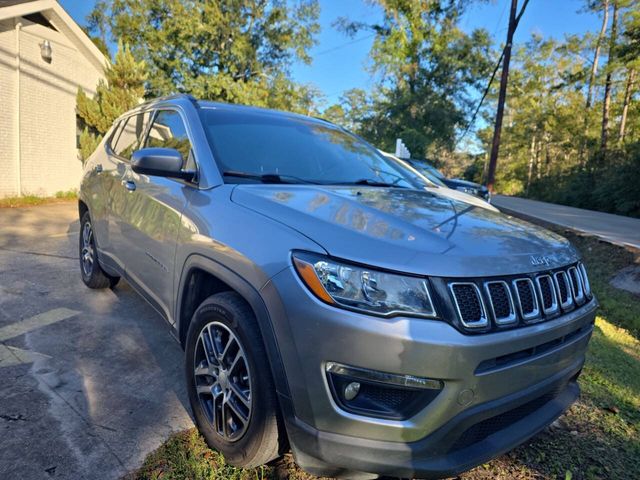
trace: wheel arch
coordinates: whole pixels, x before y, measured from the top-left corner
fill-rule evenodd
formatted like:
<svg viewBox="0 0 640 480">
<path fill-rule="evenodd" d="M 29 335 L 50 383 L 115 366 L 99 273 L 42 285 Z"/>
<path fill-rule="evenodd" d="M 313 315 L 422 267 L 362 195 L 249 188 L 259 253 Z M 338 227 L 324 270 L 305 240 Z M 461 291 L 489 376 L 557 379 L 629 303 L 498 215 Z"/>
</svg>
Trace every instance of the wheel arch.
<svg viewBox="0 0 640 480">
<path fill-rule="evenodd" d="M 279 348 L 268 310 L 259 292 L 248 282 L 236 273 L 216 261 L 198 254 L 193 254 L 185 260 L 178 286 L 175 319 L 176 332 L 183 350 L 185 346 L 186 336 L 194 311 L 208 296 L 225 291 L 232 291 L 238 294 L 250 307 L 257 321 L 262 339 L 264 343 L 277 392 L 289 398 L 289 389 Z"/>
<path fill-rule="evenodd" d="M 79 199 L 78 202 L 78 208 L 79 218 L 82 219 L 82 217 L 85 213 L 89 211 L 89 209 L 86 203 L 81 199 Z"/>
</svg>

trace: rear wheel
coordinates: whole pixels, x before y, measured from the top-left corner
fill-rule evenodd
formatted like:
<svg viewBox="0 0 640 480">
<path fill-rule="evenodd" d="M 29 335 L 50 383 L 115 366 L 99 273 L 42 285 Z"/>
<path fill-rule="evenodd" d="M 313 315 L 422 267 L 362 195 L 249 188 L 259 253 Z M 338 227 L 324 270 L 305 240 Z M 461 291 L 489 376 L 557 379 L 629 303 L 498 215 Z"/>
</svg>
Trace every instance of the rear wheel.
<svg viewBox="0 0 640 480">
<path fill-rule="evenodd" d="M 210 297 L 203 302 L 194 314 L 186 339 L 186 373 L 188 393 L 197 426 L 210 447 L 221 452 L 228 463 L 241 467 L 253 467 L 267 463 L 278 456 L 278 421 L 275 391 L 265 350 L 253 312 L 240 296 L 232 292 L 223 292 Z"/>
<path fill-rule="evenodd" d="M 118 283 L 120 277 L 110 275 L 103 271 L 98 262 L 94 231 L 88 210 L 82 215 L 80 228 L 79 245 L 79 255 L 81 275 L 83 281 L 88 287 L 93 289 L 112 288 Z"/>
</svg>

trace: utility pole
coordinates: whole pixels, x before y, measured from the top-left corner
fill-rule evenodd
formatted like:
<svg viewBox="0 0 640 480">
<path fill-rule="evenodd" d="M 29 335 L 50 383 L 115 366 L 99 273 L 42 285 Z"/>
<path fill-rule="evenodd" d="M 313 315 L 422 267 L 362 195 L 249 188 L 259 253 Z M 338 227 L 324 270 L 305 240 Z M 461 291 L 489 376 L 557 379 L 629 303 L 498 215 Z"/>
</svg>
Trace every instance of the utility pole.
<svg viewBox="0 0 640 480">
<path fill-rule="evenodd" d="M 504 55 L 499 94 L 494 133 L 488 171 L 487 186 L 492 194 L 494 191 L 494 185 L 496 168 L 501 137 L 501 132 L 508 79 L 511 53 L 514 33 L 518 22 L 516 18 L 517 4 L 519 0 L 511 0 L 511 4 L 506 45 L 504 51 Z"/>
</svg>

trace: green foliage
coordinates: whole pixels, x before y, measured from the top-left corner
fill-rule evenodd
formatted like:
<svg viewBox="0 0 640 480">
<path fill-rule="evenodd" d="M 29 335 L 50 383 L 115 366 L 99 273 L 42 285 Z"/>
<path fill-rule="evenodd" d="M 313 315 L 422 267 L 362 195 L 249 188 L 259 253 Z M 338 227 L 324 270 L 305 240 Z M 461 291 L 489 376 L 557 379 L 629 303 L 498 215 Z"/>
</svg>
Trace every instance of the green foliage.
<svg viewBox="0 0 640 480">
<path fill-rule="evenodd" d="M 371 70 L 380 80 L 374 93 L 370 110 L 357 122 L 360 133 L 382 149 L 394 150 L 396 138 L 401 137 L 414 156 L 420 157 L 437 152 L 454 150 L 457 129 L 464 125 L 472 105 L 470 93 L 481 85 L 490 66 L 490 38 L 485 30 L 476 30 L 467 35 L 458 25 L 462 14 L 471 1 L 404 0 L 386 1 L 375 1 L 383 9 L 383 22 L 378 25 L 365 24 L 342 18 L 336 24 L 349 35 L 364 29 L 375 31 L 375 38 L 371 53 Z"/>
<path fill-rule="evenodd" d="M 640 66 L 640 9 L 628 0 L 618 0 L 620 18 L 618 40 L 611 61 L 607 58 L 609 29 L 601 43 L 599 68 L 594 77 L 593 95 L 588 109 L 587 99 L 597 37 L 591 33 L 568 36 L 564 40 L 544 39 L 535 35 L 527 42 L 516 49 L 512 61 L 497 177 L 497 188 L 501 193 L 525 195 L 547 201 L 615 213 L 640 217 L 640 128 L 640 110 L 637 104 L 637 71 Z M 605 150 L 601 146 L 604 87 L 607 74 L 612 78 L 611 104 L 608 125 L 608 143 Z M 485 149 L 489 150 L 493 131 L 493 110 L 484 113 L 488 127 L 480 131 L 478 135 Z M 588 2 L 587 8 L 602 13 L 603 1 Z M 497 85 L 488 99 L 495 101 Z M 627 113 L 623 124 L 625 104 Z"/>
<path fill-rule="evenodd" d="M 83 160 L 87 159 L 95 150 L 101 141 L 102 135 L 97 135 L 90 132 L 88 127 L 85 127 L 81 133 L 79 139 L 80 155 Z"/>
<path fill-rule="evenodd" d="M 80 87 L 77 94 L 77 112 L 84 126 L 83 131 L 80 136 L 80 149 L 82 158 L 86 159 L 95 149 L 102 137 L 109 129 L 116 118 L 139 103 L 144 95 L 144 83 L 147 78 L 146 68 L 144 61 L 136 61 L 128 47 L 119 42 L 118 49 L 114 62 L 109 64 L 105 70 L 106 81 L 100 80 L 96 89 L 96 96 L 90 99 Z"/>
<path fill-rule="evenodd" d="M 104 35 L 108 33 L 130 45 L 135 58 L 145 61 L 150 73 L 147 82 L 147 97 L 153 97 L 180 92 L 192 94 L 198 98 L 300 111 L 313 110 L 318 93 L 310 87 L 296 84 L 289 78 L 289 69 L 293 61 L 311 62 L 308 51 L 315 43 L 315 35 L 319 30 L 319 4 L 317 0 L 301 0 L 294 3 L 280 0 L 222 1 L 187 0 L 115 0 L 98 2 L 89 18 L 91 30 Z"/>
</svg>

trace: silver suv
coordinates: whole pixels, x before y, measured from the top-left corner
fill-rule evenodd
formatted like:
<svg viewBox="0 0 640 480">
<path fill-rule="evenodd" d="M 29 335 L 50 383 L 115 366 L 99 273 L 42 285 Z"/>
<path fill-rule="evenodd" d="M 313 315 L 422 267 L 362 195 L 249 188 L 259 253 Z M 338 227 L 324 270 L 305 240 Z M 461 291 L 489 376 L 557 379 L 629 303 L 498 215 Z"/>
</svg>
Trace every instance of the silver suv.
<svg viewBox="0 0 640 480">
<path fill-rule="evenodd" d="M 445 188 L 425 187 L 416 171 L 386 158 L 363 140 L 326 121 L 288 113 L 199 101 L 187 96 L 172 96 L 143 104 L 119 118 L 86 164 L 79 197 L 81 277 L 89 288 L 113 287 L 122 276 L 169 322 L 185 352 L 185 375 L 194 418 L 207 443 L 234 465 L 249 467 L 269 462 L 290 448 L 299 466 L 314 474 L 348 477 L 402 476 L 439 477 L 464 471 L 520 444 L 557 418 L 579 395 L 578 380 L 593 327 L 596 305 L 584 267 L 576 250 L 561 236 L 501 214 L 484 202 L 469 203 L 448 195 Z"/>
</svg>

